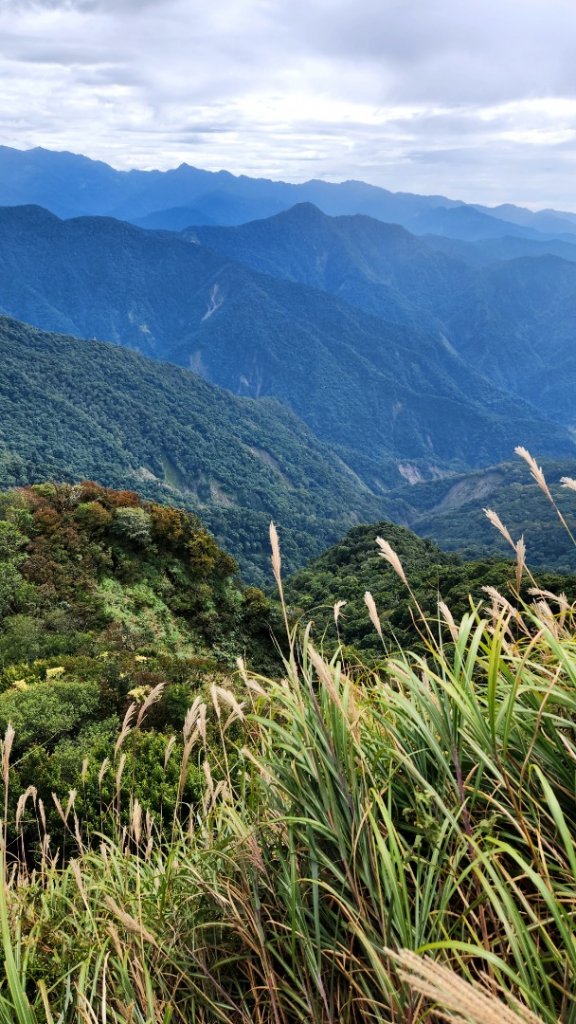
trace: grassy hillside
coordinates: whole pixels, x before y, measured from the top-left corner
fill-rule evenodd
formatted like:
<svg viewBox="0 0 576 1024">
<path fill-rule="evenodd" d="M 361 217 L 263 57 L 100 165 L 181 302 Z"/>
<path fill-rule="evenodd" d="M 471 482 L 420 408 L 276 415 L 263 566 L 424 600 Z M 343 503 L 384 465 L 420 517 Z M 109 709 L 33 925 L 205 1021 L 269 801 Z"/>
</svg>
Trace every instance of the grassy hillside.
<svg viewBox="0 0 576 1024">
<path fill-rule="evenodd" d="M 499 597 L 484 615 L 476 608 L 457 622 L 445 611 L 442 626 L 431 620 L 426 656 L 407 645 L 377 670 L 322 657 L 307 634 L 298 634 L 281 673 L 255 675 L 242 666 L 233 681 L 203 669 L 195 688 L 186 677 L 159 693 L 146 675 L 124 696 L 124 725 L 111 711 L 111 694 L 126 684 L 126 672 L 155 666 L 125 651 L 115 685 L 94 685 L 88 660 L 74 680 L 67 673 L 68 661 L 30 665 L 0 693 L 5 849 L 0 904 L 4 964 L 0 974 L 0 1012 L 7 1024 L 84 1024 L 88 1021 L 199 1024 L 372 1024 L 375 1020 L 432 1024 L 439 1019 L 477 1024 L 497 1019 L 512 1024 L 572 1024 L 576 1011 L 576 957 L 572 939 L 576 900 L 576 821 L 573 802 L 576 710 L 575 615 L 564 597 L 547 599 L 518 613 Z M 153 526 L 157 550 L 144 558 L 145 578 L 174 543 L 174 513 L 91 492 L 75 505 L 72 491 L 40 489 L 23 496 L 36 527 L 23 551 L 59 555 L 90 522 L 104 524 L 94 505 L 111 514 L 111 549 L 136 570 L 142 556 L 142 514 L 165 516 L 162 542 Z M 2 523 L 12 559 L 18 548 L 14 501 Z M 56 559 L 40 586 L 61 580 L 61 560 Z M 216 604 L 215 586 L 228 570 L 222 566 L 209 576 Z M 198 582 L 193 568 L 180 597 Z M 135 543 L 141 550 L 136 566 L 129 553 Z M 206 554 L 205 538 L 193 555 Z"/>
<path fill-rule="evenodd" d="M 51 479 L 70 481 L 92 478 L 110 486 L 135 488 L 150 497 L 196 509 L 238 559 L 246 575 L 253 581 L 266 578 L 269 561 L 264 549 L 269 520 L 275 518 L 285 529 L 287 564 L 295 566 L 342 534 L 354 520 L 372 519 L 381 514 L 383 504 L 340 458 L 319 442 L 296 417 L 277 403 L 237 398 L 176 367 L 153 362 L 117 347 L 50 335 L 0 317 L 0 358 L 2 362 L 0 438 L 0 485 L 7 486 Z"/>
</svg>

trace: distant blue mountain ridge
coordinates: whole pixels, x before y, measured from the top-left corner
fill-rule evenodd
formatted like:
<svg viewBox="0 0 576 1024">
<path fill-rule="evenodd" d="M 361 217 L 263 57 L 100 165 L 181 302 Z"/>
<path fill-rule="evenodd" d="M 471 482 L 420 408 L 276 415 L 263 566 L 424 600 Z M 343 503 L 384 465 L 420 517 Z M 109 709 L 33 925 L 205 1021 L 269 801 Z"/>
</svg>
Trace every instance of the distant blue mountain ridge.
<svg viewBox="0 0 576 1024">
<path fill-rule="evenodd" d="M 315 179 L 299 184 L 233 175 L 229 171 L 210 172 L 184 164 L 170 171 L 119 171 L 102 162 L 80 155 L 37 148 L 25 151 L 0 146 L 0 205 L 38 204 L 64 218 L 88 215 L 112 216 L 147 228 L 177 230 L 193 225 L 233 225 L 273 215 L 302 202 L 312 203 L 328 215 L 363 214 L 385 222 L 399 224 L 416 234 L 434 234 L 470 241 L 504 236 L 543 241 L 546 237 L 576 242 L 576 214 L 551 210 L 535 212 L 508 203 L 494 208 L 455 201 L 444 196 L 397 193 L 356 180 L 334 183 Z"/>
</svg>

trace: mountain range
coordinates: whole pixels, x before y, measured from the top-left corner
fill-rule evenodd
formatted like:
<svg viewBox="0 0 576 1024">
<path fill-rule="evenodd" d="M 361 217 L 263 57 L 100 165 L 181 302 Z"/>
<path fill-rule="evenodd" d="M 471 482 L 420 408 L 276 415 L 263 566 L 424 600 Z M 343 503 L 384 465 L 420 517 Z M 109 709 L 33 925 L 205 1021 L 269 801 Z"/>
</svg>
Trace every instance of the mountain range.
<svg viewBox="0 0 576 1024">
<path fill-rule="evenodd" d="M 274 276 L 252 268 L 244 245 L 234 261 L 228 253 L 200 243 L 194 234 L 147 231 L 110 218 L 90 217 L 64 221 L 37 206 L 0 208 L 0 312 L 46 329 L 126 345 L 156 359 L 178 363 L 233 393 L 256 398 L 273 397 L 284 403 L 325 442 L 334 445 L 372 490 L 382 491 L 402 480 L 490 464 L 509 457 L 518 440 L 548 456 L 568 456 L 575 450 L 572 436 L 563 426 L 481 374 L 460 355 L 439 321 L 452 315 L 451 296 L 459 307 L 458 273 L 469 282 L 471 269 L 431 249 L 403 230 L 361 218 L 330 219 L 312 207 L 299 207 L 263 223 L 263 244 L 281 263 Z M 291 280 L 282 253 L 278 228 L 289 239 L 290 267 L 300 266 L 300 281 Z M 393 298 L 401 309 L 394 321 L 375 314 L 381 294 L 385 313 L 392 317 Z M 340 244 L 334 233 L 351 238 L 358 229 L 356 246 Z M 347 284 L 341 288 L 331 269 L 337 263 Z M 371 250 L 363 238 L 375 232 L 386 240 L 376 238 Z M 327 269 L 315 272 L 320 253 Z"/>
<path fill-rule="evenodd" d="M 508 240 L 508 259 L 503 245 L 491 243 L 482 263 L 472 263 L 465 255 L 473 246 L 458 244 L 438 248 L 436 238 L 418 237 L 397 226 L 387 225 L 363 216 L 329 218 L 313 207 L 299 207 L 270 219 L 235 227 L 196 227 L 183 234 L 259 271 L 320 288 L 366 311 L 443 337 L 464 362 L 502 389 L 535 405 L 539 410 L 573 428 L 576 423 L 576 356 L 574 348 L 576 325 L 576 247 L 560 242 L 548 253 L 541 242 Z M 475 243 L 476 253 L 486 247 Z"/>
<path fill-rule="evenodd" d="M 311 202 L 330 215 L 362 213 L 385 222 L 401 224 L 417 234 L 432 233 L 466 239 L 488 239 L 505 235 L 523 238 L 563 237 L 570 241 L 576 237 L 576 214 L 552 210 L 534 211 L 509 204 L 492 207 L 468 204 L 439 195 L 424 196 L 408 193 L 396 193 L 361 181 L 329 182 L 316 179 L 298 184 L 232 175 L 229 171 L 208 172 L 184 163 L 169 171 L 119 170 L 81 155 L 38 148 L 24 151 L 2 146 L 0 150 L 0 205 L 38 204 L 65 218 L 83 215 L 105 215 L 137 223 L 145 227 L 178 230 L 193 224 L 235 224 L 271 216 L 300 202 Z"/>
<path fill-rule="evenodd" d="M 270 516 L 283 526 L 287 567 L 296 568 L 355 523 L 387 516 L 474 556 L 495 545 L 478 506 L 488 492 L 502 501 L 519 533 L 534 516 L 549 564 L 571 568 L 574 559 L 534 503 L 534 492 L 504 463 L 518 443 L 550 461 L 554 478 L 573 474 L 576 446 L 574 331 L 576 327 L 576 215 L 467 205 L 444 197 L 397 194 L 359 182 L 290 184 L 202 171 L 183 165 L 172 172 L 120 171 L 83 157 L 37 149 L 25 153 L 0 147 L 0 353 L 3 359 L 0 484 L 27 483 L 51 476 L 72 481 L 88 476 L 108 485 L 134 487 L 152 499 L 177 501 L 198 512 L 236 557 L 248 577 L 263 583 L 268 571 L 263 541 Z"/>
</svg>

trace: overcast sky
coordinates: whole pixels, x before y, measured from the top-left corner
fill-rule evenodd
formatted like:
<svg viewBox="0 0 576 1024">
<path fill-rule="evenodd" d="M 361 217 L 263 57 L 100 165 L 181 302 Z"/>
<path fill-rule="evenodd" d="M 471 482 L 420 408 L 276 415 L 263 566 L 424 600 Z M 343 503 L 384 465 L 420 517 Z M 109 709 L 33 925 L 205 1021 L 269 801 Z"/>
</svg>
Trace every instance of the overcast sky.
<svg viewBox="0 0 576 1024">
<path fill-rule="evenodd" d="M 185 161 L 200 167 L 299 181 L 312 177 L 363 179 L 392 189 L 441 194 L 491 204 L 506 201 L 576 210 L 576 0 L 0 0 L 0 143 L 26 149 L 35 145 L 81 152 L 120 167 L 167 168 Z"/>
</svg>

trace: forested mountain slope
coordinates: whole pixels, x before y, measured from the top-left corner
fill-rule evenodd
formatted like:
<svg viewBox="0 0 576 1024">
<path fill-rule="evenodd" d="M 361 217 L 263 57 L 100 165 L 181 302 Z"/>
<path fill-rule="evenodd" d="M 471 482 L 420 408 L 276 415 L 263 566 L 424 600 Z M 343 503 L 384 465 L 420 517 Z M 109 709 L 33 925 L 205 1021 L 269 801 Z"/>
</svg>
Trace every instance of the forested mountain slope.
<svg viewBox="0 0 576 1024">
<path fill-rule="evenodd" d="M 0 318 L 0 483 L 3 487 L 52 479 L 70 481 L 93 479 L 108 485 L 138 490 L 151 497 L 196 509 L 238 559 L 250 579 L 264 579 L 268 572 L 267 540 L 268 521 L 274 517 L 285 531 L 286 565 L 295 567 L 344 532 L 351 522 L 373 517 L 386 506 L 340 459 L 279 403 L 239 398 L 213 386 L 186 370 L 154 362 L 119 347 L 48 334 L 11 320 Z"/>
<path fill-rule="evenodd" d="M 142 353 L 190 367 L 211 381 L 242 395 L 277 397 L 296 412 L 321 439 L 340 446 L 348 459 L 350 449 L 377 462 L 422 460 L 428 469 L 485 465 L 508 457 L 519 441 L 545 454 L 567 454 L 573 450 L 572 438 L 525 403 L 515 400 L 469 368 L 439 333 L 390 323 L 314 288 L 260 274 L 215 252 L 169 233 L 148 232 L 111 219 L 89 218 L 64 222 L 36 207 L 0 210 L 0 309 L 49 330 L 66 331 L 87 338 L 97 337 L 138 348 Z M 382 474 L 370 480 L 370 486 L 382 486 Z M 448 270 L 444 268 L 444 290 L 449 289 Z"/>
<path fill-rule="evenodd" d="M 273 217 L 232 227 L 191 227 L 183 232 L 184 237 L 197 241 L 259 272 L 309 285 L 331 293 L 360 308 L 391 320 L 431 329 L 437 328 L 443 313 L 451 309 L 454 292 L 472 287 L 474 274 L 466 263 L 436 250 L 423 239 L 394 224 L 386 224 L 363 215 L 330 217 L 311 204 L 301 204 Z"/>
<path fill-rule="evenodd" d="M 257 270 L 324 289 L 373 314 L 444 334 L 468 366 L 478 370 L 498 387 L 534 404 L 540 410 L 572 427 L 576 421 L 576 363 L 573 346 L 576 329 L 576 246 L 563 242 L 546 243 L 509 238 L 475 244 L 416 237 L 401 228 L 361 216 L 330 218 L 308 204 L 264 220 L 235 227 L 199 227 L 185 231 L 184 236 L 197 240 Z"/>
<path fill-rule="evenodd" d="M 561 571 L 576 572 L 576 545 L 562 525 L 550 502 L 532 478 L 524 462 L 518 461 L 459 476 L 415 484 L 389 495 L 394 519 L 409 525 L 417 534 L 431 538 L 445 550 L 457 550 L 470 559 L 490 553 L 497 555 L 510 555 L 510 547 L 485 516 L 483 508 L 487 506 L 495 510 L 516 540 L 523 535 L 527 544 L 529 565 L 555 568 Z M 553 497 L 572 530 L 576 535 L 576 493 L 561 484 L 562 478 L 576 478 L 576 461 L 562 462 L 543 460 L 543 470 Z"/>
<path fill-rule="evenodd" d="M 468 562 L 443 551 L 430 541 L 420 538 L 404 527 L 384 521 L 366 526 L 355 527 L 338 543 L 295 574 L 286 583 L 285 592 L 295 614 L 299 609 L 304 622 L 314 619 L 313 635 L 318 641 L 322 636 L 331 647 L 339 640 L 365 655 L 378 659 L 396 651 L 399 645 L 418 645 L 418 633 L 422 631 L 421 642 L 426 643 L 426 629 L 420 617 L 420 609 L 433 623 L 438 614 L 438 600 L 445 601 L 457 621 L 470 609 L 470 599 L 490 605 L 490 598 L 482 588 L 491 585 L 513 602 L 515 585 L 515 562 L 488 556 Z M 564 591 L 571 600 L 576 599 L 576 578 L 538 570 L 538 585 L 557 594 Z M 411 590 L 411 594 L 396 572 L 380 554 L 376 539 L 378 535 L 387 541 L 399 556 Z M 363 595 L 368 590 L 375 600 L 383 634 L 382 644 L 369 617 Z M 533 583 L 526 576 L 521 595 L 530 601 L 528 592 Z M 334 618 L 334 604 L 342 601 L 347 602 L 339 609 L 337 628 Z"/>
<path fill-rule="evenodd" d="M 237 576 L 237 565 L 191 513 L 146 501 L 130 490 L 109 490 L 91 481 L 73 485 L 45 483 L 0 493 L 0 671 L 9 664 L 69 655 L 96 657 L 103 652 L 145 652 L 156 658 L 169 657 L 208 658 L 230 667 L 255 639 L 261 656 L 268 660 L 273 653 L 265 596 L 253 588 L 242 588 Z M 260 623 L 253 613 L 257 604 L 262 617 Z"/>
</svg>

